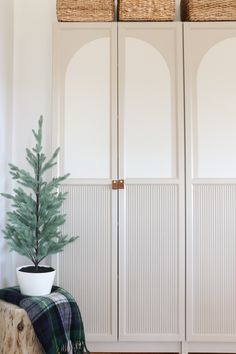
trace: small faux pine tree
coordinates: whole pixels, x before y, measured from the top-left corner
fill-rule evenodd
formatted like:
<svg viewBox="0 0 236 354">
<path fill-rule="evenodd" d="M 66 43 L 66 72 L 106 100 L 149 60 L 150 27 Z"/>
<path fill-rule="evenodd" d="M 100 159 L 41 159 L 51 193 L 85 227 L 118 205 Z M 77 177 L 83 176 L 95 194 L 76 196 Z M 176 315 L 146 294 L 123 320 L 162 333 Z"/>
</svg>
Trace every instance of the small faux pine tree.
<svg viewBox="0 0 236 354">
<path fill-rule="evenodd" d="M 58 190 L 60 183 L 67 178 L 69 174 L 59 177 L 54 178 L 47 183 L 44 178 L 45 172 L 53 167 L 57 163 L 56 161 L 59 151 L 58 147 L 51 157 L 47 162 L 45 155 L 42 150 L 42 131 L 43 119 L 41 115 L 38 124 L 38 133 L 32 130 L 36 141 L 35 147 L 31 149 L 26 148 L 26 159 L 33 170 L 32 174 L 9 163 L 11 177 L 21 185 L 14 189 L 14 195 L 2 193 L 1 195 L 12 200 L 13 211 L 8 212 L 8 222 L 4 231 L 4 237 L 7 241 L 11 251 L 15 251 L 31 260 L 35 266 L 35 272 L 38 272 L 38 265 L 48 255 L 57 253 L 62 251 L 65 245 L 75 240 L 78 237 L 68 237 L 68 235 L 63 235 L 60 228 L 65 222 L 66 215 L 61 215 L 60 210 L 62 204 L 66 197 L 67 193 L 63 193 Z M 30 191 L 28 194 L 26 188 Z"/>
</svg>

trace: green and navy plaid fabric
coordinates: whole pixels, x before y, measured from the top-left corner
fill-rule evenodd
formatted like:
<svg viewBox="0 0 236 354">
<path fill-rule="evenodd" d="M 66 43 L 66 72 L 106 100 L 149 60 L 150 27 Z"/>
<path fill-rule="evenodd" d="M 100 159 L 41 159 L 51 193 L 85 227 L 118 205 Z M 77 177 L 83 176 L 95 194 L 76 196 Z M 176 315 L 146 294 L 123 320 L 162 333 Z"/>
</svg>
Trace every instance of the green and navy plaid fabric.
<svg viewBox="0 0 236 354">
<path fill-rule="evenodd" d="M 43 349 L 46 354 L 68 354 L 89 353 L 89 352 L 86 346 L 83 322 L 79 308 L 73 297 L 65 290 L 59 287 L 53 286 L 51 294 L 44 296 L 25 296 L 20 293 L 19 287 L 14 287 L 2 289 L 0 291 L 0 299 L 17 305 L 26 311 L 32 323 L 36 334 Z"/>
</svg>

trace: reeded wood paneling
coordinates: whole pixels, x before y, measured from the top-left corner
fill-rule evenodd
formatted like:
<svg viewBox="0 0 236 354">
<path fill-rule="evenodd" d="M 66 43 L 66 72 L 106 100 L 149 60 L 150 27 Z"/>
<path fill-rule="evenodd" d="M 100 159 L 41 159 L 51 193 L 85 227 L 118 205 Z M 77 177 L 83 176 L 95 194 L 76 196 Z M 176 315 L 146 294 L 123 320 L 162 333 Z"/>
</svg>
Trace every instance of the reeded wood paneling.
<svg viewBox="0 0 236 354">
<path fill-rule="evenodd" d="M 192 233 L 193 237 L 192 252 L 192 291 L 193 335 L 220 335 L 231 336 L 236 335 L 236 280 L 235 282 L 236 271 L 236 185 L 217 185 L 193 185 L 193 200 Z"/>
<path fill-rule="evenodd" d="M 125 271 L 124 298 L 125 308 L 122 317 L 124 316 L 125 330 L 127 336 L 132 335 L 166 335 L 179 333 L 179 319 L 178 315 L 179 303 L 178 270 L 179 270 L 178 247 L 178 185 L 128 185 L 126 189 L 126 219 L 123 261 L 125 265 Z"/>
<path fill-rule="evenodd" d="M 79 239 L 70 245 L 67 246 L 64 252 L 60 254 L 59 269 L 59 273 L 60 285 L 72 293 L 76 299 L 80 307 L 84 321 L 86 332 L 89 335 L 111 335 L 112 331 L 112 268 L 112 232 L 111 199 L 111 190 L 110 186 L 96 185 L 65 185 L 61 188 L 63 192 L 68 192 L 68 196 L 63 208 L 62 212 L 67 214 L 67 221 L 62 231 L 70 235 L 79 235 Z"/>
</svg>

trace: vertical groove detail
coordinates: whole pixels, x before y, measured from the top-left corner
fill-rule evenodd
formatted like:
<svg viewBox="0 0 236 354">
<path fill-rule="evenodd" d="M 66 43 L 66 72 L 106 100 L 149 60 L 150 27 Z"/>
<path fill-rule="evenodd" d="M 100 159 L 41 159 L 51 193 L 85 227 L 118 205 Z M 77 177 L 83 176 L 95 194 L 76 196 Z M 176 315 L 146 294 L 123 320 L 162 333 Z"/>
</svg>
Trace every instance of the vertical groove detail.
<svg viewBox="0 0 236 354">
<path fill-rule="evenodd" d="M 79 305 L 81 310 L 85 326 L 86 332 L 91 335 L 110 335 L 112 330 L 111 325 L 112 307 L 111 296 L 112 292 L 111 273 L 112 232 L 111 227 L 111 191 L 110 186 L 78 185 L 64 185 L 61 189 L 62 192 L 68 192 L 68 196 L 63 206 L 62 213 L 67 214 L 67 220 L 65 224 L 62 228 L 63 233 L 73 236 L 79 236 L 79 239 L 66 247 L 64 252 L 60 253 L 59 260 L 59 267 L 60 285 L 72 293 Z"/>
<path fill-rule="evenodd" d="M 226 336 L 236 335 L 236 231 L 236 185 L 195 185 L 193 188 L 193 211 L 192 230 L 193 236 L 192 265 L 193 273 L 192 277 L 193 295 L 192 301 L 193 321 L 193 330 L 194 334 L 228 335 Z"/>
<path fill-rule="evenodd" d="M 126 307 L 126 334 L 178 334 L 179 330 L 179 311 L 178 307 L 179 299 L 179 293 L 178 272 L 179 268 L 178 245 L 178 185 L 128 185 L 126 188 L 126 228 L 125 245 L 126 281 L 125 285 L 126 291 L 125 297 Z"/>
</svg>

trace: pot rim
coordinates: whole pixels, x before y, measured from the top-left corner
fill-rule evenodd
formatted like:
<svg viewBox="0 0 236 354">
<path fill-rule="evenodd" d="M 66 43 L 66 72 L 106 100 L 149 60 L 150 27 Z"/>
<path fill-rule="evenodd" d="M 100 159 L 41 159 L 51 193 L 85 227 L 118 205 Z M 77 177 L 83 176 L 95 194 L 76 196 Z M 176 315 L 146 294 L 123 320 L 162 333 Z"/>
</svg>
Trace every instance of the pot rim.
<svg viewBox="0 0 236 354">
<path fill-rule="evenodd" d="M 47 273 L 49 273 L 56 272 L 56 268 L 55 270 L 52 266 L 48 265 L 39 265 L 39 267 L 49 268 L 53 268 L 54 269 L 50 272 Z M 27 264 L 29 265 L 25 265 L 17 267 L 16 270 L 18 271 L 23 268 L 31 267 L 34 265 L 30 264 Z M 28 273 L 31 274 L 44 274 L 42 273 Z"/>
</svg>

